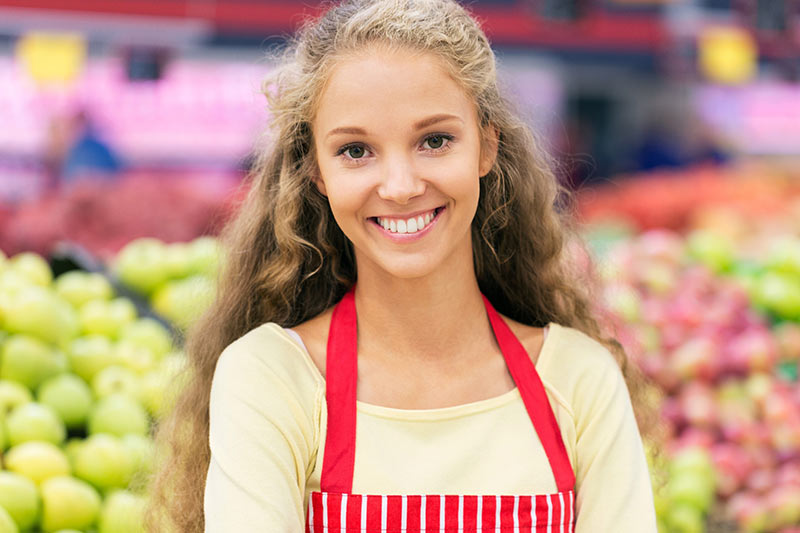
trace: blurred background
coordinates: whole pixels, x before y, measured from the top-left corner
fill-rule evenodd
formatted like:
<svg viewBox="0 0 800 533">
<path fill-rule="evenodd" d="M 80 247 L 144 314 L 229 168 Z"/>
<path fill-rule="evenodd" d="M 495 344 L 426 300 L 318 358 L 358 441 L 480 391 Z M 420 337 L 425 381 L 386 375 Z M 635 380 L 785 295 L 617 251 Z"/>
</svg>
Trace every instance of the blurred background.
<svg viewBox="0 0 800 533">
<path fill-rule="evenodd" d="M 272 66 L 266 52 L 283 45 L 304 18 L 322 12 L 322 2 L 267 0 L 0 0 L 0 451 L 0 531 L 141 531 L 140 512 L 155 459 L 150 435 L 180 386 L 183 332 L 212 299 L 220 253 L 214 237 L 246 191 L 244 179 L 270 115 L 259 85 Z M 648 444 L 661 533 L 738 532 L 800 532 L 800 0 L 476 0 L 465 3 L 478 16 L 496 51 L 503 88 L 553 156 L 561 182 L 575 192 L 577 214 L 593 260 L 583 262 L 604 281 L 598 308 L 650 383 L 651 400 L 660 413 L 664 442 Z"/>
</svg>

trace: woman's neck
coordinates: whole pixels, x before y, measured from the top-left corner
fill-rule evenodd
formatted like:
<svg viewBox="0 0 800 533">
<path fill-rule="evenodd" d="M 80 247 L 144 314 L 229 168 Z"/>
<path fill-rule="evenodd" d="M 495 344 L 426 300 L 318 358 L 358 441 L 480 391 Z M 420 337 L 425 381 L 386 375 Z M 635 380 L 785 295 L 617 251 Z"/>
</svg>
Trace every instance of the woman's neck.
<svg viewBox="0 0 800 533">
<path fill-rule="evenodd" d="M 358 316 L 359 354 L 431 364 L 448 363 L 470 351 L 484 348 L 494 340 L 473 268 L 471 264 L 457 272 L 435 273 L 422 279 L 402 279 L 360 272 L 355 297 Z"/>
</svg>

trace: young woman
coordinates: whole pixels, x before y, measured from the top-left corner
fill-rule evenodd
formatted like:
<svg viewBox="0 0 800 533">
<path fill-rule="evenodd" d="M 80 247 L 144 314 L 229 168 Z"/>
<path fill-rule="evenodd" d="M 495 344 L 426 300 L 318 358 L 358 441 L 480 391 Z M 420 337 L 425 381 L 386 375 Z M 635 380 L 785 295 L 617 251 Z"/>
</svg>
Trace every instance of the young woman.
<svg viewBox="0 0 800 533">
<path fill-rule="evenodd" d="M 303 29 L 267 89 L 275 135 L 252 179 L 252 189 L 236 220 L 227 229 L 227 261 L 215 305 L 189 339 L 194 378 L 162 432 L 173 445 L 154 487 L 153 525 L 159 516 L 181 531 L 353 532 L 418 531 L 656 532 L 648 470 L 623 371 L 624 353 L 601 334 L 584 287 L 572 273 L 565 251 L 567 228 L 556 209 L 559 187 L 532 135 L 499 95 L 493 54 L 484 34 L 465 10 L 452 0 L 355 0 L 337 6 Z"/>
</svg>

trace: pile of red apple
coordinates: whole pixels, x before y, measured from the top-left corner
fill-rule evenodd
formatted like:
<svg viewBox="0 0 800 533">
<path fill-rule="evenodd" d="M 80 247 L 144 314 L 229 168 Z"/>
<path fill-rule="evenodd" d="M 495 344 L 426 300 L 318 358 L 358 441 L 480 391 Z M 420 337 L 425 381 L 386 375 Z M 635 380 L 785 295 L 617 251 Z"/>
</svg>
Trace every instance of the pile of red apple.
<svg viewBox="0 0 800 533">
<path fill-rule="evenodd" d="M 742 283 L 728 248 L 715 242 L 712 234 L 694 233 L 686 239 L 665 230 L 652 230 L 616 245 L 599 265 L 606 283 L 605 302 L 618 318 L 617 334 L 631 356 L 664 393 L 662 413 L 671 442 L 668 452 L 674 455 L 687 448 L 706 449 L 716 472 L 717 501 L 712 512 L 735 522 L 743 532 L 797 532 L 800 525 L 800 387 L 796 381 L 800 347 L 800 327 L 794 315 L 775 312 L 777 307 L 764 305 L 761 283 L 777 274 L 789 278 L 795 256 L 787 253 L 764 257 L 783 257 L 783 262 L 766 260 L 770 267 L 757 272 L 755 286 Z M 661 508 L 662 530 L 669 532 L 695 531 L 691 527 L 674 523 L 668 505 Z M 790 311 L 799 301 L 777 308 Z M 773 304 L 780 299 L 777 294 L 771 294 Z"/>
<path fill-rule="evenodd" d="M 584 187 L 578 191 L 577 206 L 582 220 L 591 223 L 621 216 L 632 222 L 641 230 L 660 229 L 664 228 L 683 232 L 692 227 L 699 208 L 711 206 L 735 209 L 749 224 L 759 219 L 774 217 L 776 213 L 791 211 L 792 203 L 796 209 L 800 201 L 800 173 L 796 166 L 783 168 L 771 162 L 748 160 L 725 166 L 700 166 L 680 169 L 660 170 L 614 179 L 613 185 L 605 184 L 593 187 Z"/>
<path fill-rule="evenodd" d="M 93 181 L 80 181 L 61 191 L 18 206 L 4 218 L 0 207 L 0 248 L 8 255 L 30 250 L 47 256 L 60 240 L 77 243 L 99 259 L 110 260 L 124 246 L 132 240 L 148 235 L 169 242 L 185 242 L 218 229 L 231 214 L 244 190 L 238 190 L 239 180 L 237 176 L 193 174 L 160 173 L 156 174 L 128 173 L 113 180 Z"/>
<path fill-rule="evenodd" d="M 108 280 L 99 275 L 73 270 L 54 279 L 47 263 L 34 253 L 24 253 L 8 258 L 0 252 L 0 458 L 0 532 L 19 532 L 91 531 L 99 533 L 143 532 L 142 515 L 149 475 L 154 463 L 152 428 L 172 400 L 185 358 L 175 350 L 169 331 L 156 320 L 138 317 L 133 303 L 123 298 L 115 298 Z"/>
</svg>

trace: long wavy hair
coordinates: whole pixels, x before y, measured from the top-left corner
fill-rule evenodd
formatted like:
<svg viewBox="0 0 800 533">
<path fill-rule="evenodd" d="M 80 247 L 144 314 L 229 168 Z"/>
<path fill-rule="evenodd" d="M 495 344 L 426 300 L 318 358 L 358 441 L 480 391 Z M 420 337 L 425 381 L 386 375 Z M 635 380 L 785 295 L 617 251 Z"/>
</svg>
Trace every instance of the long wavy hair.
<svg viewBox="0 0 800 533">
<path fill-rule="evenodd" d="M 277 61 L 277 66 L 263 86 L 272 117 L 268 147 L 260 153 L 248 181 L 249 191 L 235 218 L 222 231 L 225 258 L 215 302 L 187 337 L 190 377 L 170 416 L 161 424 L 157 438 L 161 466 L 153 480 L 146 525 L 150 531 L 203 531 L 203 494 L 209 459 L 209 396 L 215 365 L 225 346 L 266 321 L 290 328 L 315 316 L 336 303 L 355 282 L 356 268 L 352 246 L 335 222 L 326 198 L 319 193 L 311 178 L 318 172 L 311 127 L 318 101 L 333 68 L 342 58 L 376 44 L 435 54 L 475 103 L 487 146 L 490 124 L 499 136 L 497 158 L 491 171 L 480 182 L 480 199 L 472 225 L 473 259 L 479 286 L 499 312 L 527 325 L 542 326 L 551 321 L 580 330 L 607 346 L 619 361 L 636 407 L 640 405 L 641 382 L 618 342 L 605 334 L 594 301 L 591 279 L 578 265 L 569 243 L 580 243 L 567 206 L 568 193 L 558 184 L 549 158 L 528 127 L 499 93 L 494 52 L 477 22 L 454 0 L 347 0 L 305 24 Z M 640 426 L 645 431 L 650 417 L 639 417 Z"/>
</svg>

